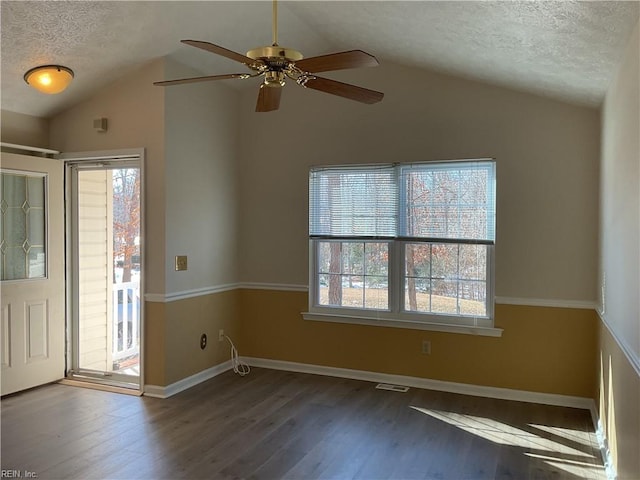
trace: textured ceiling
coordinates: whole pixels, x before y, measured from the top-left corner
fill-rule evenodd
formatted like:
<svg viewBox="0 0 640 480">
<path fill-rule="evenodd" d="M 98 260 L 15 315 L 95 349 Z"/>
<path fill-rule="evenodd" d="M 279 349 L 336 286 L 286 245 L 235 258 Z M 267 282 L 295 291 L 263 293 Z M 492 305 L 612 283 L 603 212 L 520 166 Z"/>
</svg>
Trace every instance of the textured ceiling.
<svg viewBox="0 0 640 480">
<path fill-rule="evenodd" d="M 598 106 L 640 14 L 640 2 L 602 1 L 415 1 L 407 2 L 385 1 L 308 1 L 286 2 L 279 2 L 279 44 L 301 50 L 306 57 L 343 50 L 362 49 L 376 56 L 381 61 L 446 72 L 585 105 Z M 207 74 L 244 72 L 243 67 L 229 60 L 180 44 L 179 39 L 195 39 L 209 41 L 242 53 L 252 48 L 271 43 L 271 2 L 162 1 L 158 2 L 92 1 L 1 1 L 1 109 L 45 117 L 51 116 L 80 101 L 137 66 L 154 58 L 168 55 Z M 71 87 L 60 95 L 46 96 L 29 88 L 22 79 L 23 73 L 34 65 L 57 63 L 73 68 L 76 77 Z"/>
</svg>

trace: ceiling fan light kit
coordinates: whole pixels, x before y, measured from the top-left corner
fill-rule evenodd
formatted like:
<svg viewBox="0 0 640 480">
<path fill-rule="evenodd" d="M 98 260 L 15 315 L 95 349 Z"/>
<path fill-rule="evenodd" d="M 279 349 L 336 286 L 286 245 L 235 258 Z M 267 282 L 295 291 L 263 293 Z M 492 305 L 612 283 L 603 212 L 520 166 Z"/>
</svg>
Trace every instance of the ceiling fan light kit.
<svg viewBox="0 0 640 480">
<path fill-rule="evenodd" d="M 43 65 L 31 69 L 24 74 L 24 79 L 27 84 L 39 91 L 46 94 L 56 94 L 65 90 L 74 78 L 74 74 L 72 70 L 67 67 L 59 65 Z"/>
<path fill-rule="evenodd" d="M 304 59 L 301 53 L 293 49 L 282 47 L 277 44 L 277 1 L 273 0 L 273 44 L 249 50 L 246 56 L 208 42 L 193 40 L 181 40 L 182 43 L 211 52 L 243 64 L 250 69 L 252 73 L 244 73 L 217 75 L 153 82 L 158 86 L 168 86 L 205 81 L 229 79 L 244 79 L 258 77 L 264 77 L 260 88 L 255 112 L 265 112 L 277 110 L 280 103 L 281 91 L 288 78 L 305 88 L 309 88 L 367 104 L 377 103 L 384 97 L 383 93 L 349 84 L 317 76 L 314 73 L 362 67 L 377 66 L 378 62 L 374 56 L 360 50 L 353 50 Z"/>
</svg>

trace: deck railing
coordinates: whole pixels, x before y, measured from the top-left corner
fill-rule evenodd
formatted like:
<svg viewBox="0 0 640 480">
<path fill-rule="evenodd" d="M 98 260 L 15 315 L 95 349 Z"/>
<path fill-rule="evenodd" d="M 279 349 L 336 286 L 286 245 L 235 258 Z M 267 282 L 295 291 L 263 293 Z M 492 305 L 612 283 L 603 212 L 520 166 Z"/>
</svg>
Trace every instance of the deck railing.
<svg viewBox="0 0 640 480">
<path fill-rule="evenodd" d="M 139 333 L 140 303 L 140 286 L 138 282 L 126 282 L 122 283 L 113 284 L 113 323 L 112 360 L 115 362 L 138 354 L 140 342 Z"/>
</svg>

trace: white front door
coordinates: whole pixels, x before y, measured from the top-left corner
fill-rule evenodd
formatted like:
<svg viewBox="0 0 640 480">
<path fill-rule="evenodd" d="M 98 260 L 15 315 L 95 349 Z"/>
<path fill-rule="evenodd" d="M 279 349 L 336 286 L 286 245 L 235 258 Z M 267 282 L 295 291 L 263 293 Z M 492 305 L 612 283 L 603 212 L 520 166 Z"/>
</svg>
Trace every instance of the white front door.
<svg viewBox="0 0 640 480">
<path fill-rule="evenodd" d="M 65 376 L 65 288 L 64 253 L 63 164 L 58 160 L 2 152 L 1 161 L 2 178 L 0 208 L 2 218 L 0 236 L 1 268 L 1 326 L 0 331 L 1 395 L 8 394 L 61 379 Z"/>
</svg>

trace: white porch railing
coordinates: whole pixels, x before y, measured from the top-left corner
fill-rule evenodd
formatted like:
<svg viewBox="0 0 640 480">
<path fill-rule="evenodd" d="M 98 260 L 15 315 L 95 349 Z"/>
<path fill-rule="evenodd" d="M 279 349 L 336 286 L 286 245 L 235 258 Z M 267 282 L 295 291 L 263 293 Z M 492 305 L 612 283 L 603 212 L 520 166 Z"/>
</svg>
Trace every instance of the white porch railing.
<svg viewBox="0 0 640 480">
<path fill-rule="evenodd" d="M 129 357 L 137 355 L 139 351 L 140 340 L 139 335 L 139 317 L 140 295 L 140 287 L 139 282 L 128 282 L 113 284 L 113 304 L 112 359 L 114 362 Z"/>
</svg>

